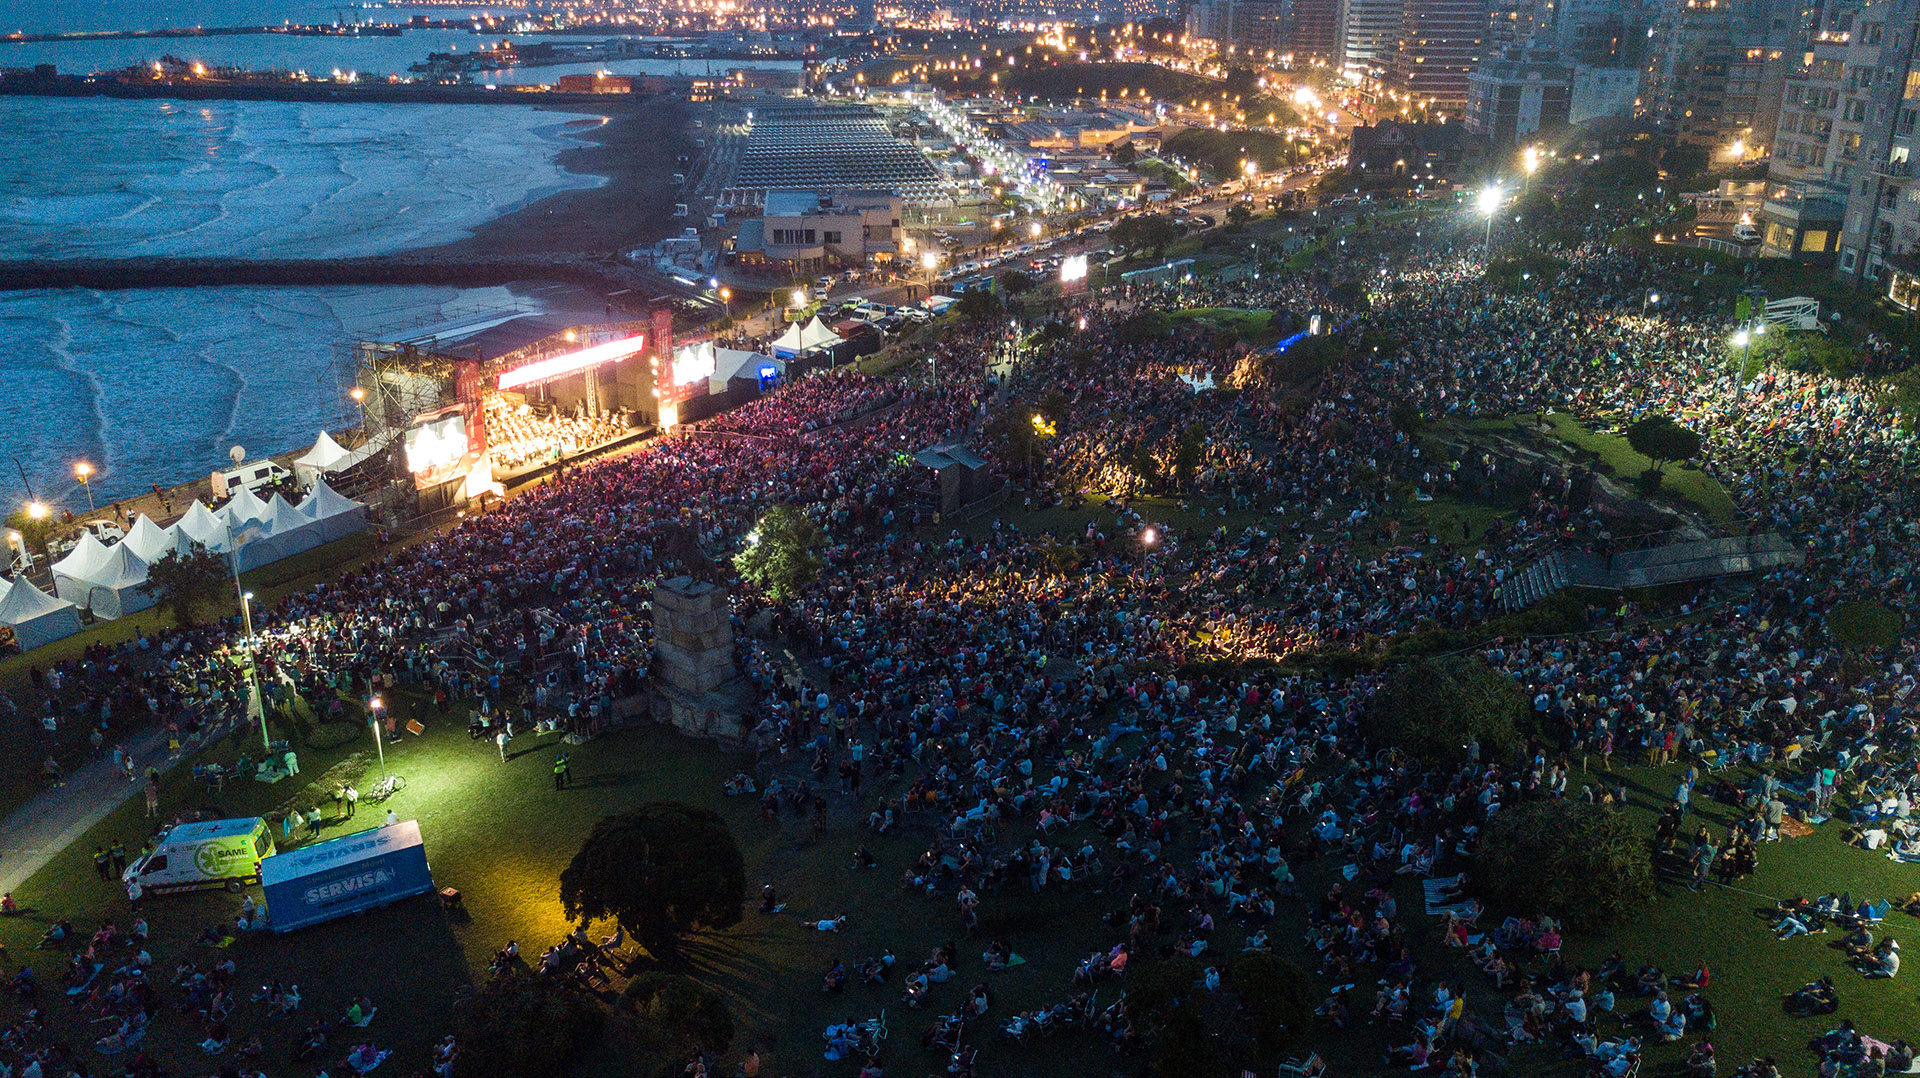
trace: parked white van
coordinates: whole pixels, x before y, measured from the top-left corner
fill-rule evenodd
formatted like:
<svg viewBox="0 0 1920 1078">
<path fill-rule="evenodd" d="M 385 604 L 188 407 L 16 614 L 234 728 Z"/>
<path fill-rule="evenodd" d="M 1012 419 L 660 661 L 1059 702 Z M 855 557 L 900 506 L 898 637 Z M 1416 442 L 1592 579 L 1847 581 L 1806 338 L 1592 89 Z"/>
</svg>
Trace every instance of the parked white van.
<svg viewBox="0 0 1920 1078">
<path fill-rule="evenodd" d="M 260 862 L 276 853 L 271 827 L 260 816 L 178 824 L 160 831 L 151 849 L 129 865 L 122 876 L 130 898 L 223 887 L 232 893 L 260 880 Z"/>
<path fill-rule="evenodd" d="M 218 498 L 227 498 L 242 488 L 255 491 L 291 477 L 291 472 L 271 460 L 260 460 L 241 464 L 234 468 L 212 473 L 211 479 L 214 496 Z"/>
</svg>

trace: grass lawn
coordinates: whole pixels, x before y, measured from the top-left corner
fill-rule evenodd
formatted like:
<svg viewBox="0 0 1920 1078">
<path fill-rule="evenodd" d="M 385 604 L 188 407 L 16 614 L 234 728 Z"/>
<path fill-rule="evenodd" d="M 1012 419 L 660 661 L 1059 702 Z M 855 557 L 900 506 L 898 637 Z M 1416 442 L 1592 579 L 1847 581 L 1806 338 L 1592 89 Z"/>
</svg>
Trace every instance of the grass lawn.
<svg viewBox="0 0 1920 1078">
<path fill-rule="evenodd" d="M 1609 466 L 1615 479 L 1631 487 L 1634 480 L 1653 467 L 1653 460 L 1632 449 L 1623 435 L 1593 431 L 1568 414 L 1555 412 L 1548 415 L 1550 433 L 1576 455 Z M 1659 493 L 1654 497 L 1688 502 L 1710 521 L 1720 524 L 1732 520 L 1737 512 L 1731 498 L 1716 480 L 1700 468 L 1669 464 Z M 1537 425 L 1537 416 L 1523 416 L 1470 420 L 1459 424 L 1464 430 L 1513 431 L 1523 424 L 1531 429 Z"/>
<path fill-rule="evenodd" d="M 31 688 L 30 670 L 80 658 L 87 648 L 97 645 L 113 646 L 134 639 L 137 633 L 151 634 L 172 624 L 171 615 L 156 607 L 116 620 L 95 622 L 74 635 L 26 653 L 0 659 L 0 690 L 10 695 L 21 710 L 15 722 L 0 721 L 0 815 L 10 812 L 43 789 L 40 773 L 47 746 L 37 726 L 38 700 Z M 375 555 L 372 532 L 362 532 L 242 574 L 243 587 L 255 593 L 254 608 L 257 615 L 286 597 L 360 567 Z M 70 720 L 60 727 L 60 757 L 69 766 L 86 757 L 88 727 Z M 238 618 L 240 606 L 229 585 L 216 607 L 205 615 L 210 618 Z"/>
<path fill-rule="evenodd" d="M 737 1050 L 758 1047 L 774 1074 L 831 1073 L 814 1054 L 826 1023 L 886 1012 L 894 1034 L 883 1062 L 904 1072 L 935 1071 L 942 1062 L 916 1045 L 926 1017 L 903 1007 L 897 983 L 823 996 L 817 978 L 836 957 L 853 964 L 888 947 L 911 963 L 960 930 L 951 897 L 902 892 L 899 876 L 929 839 L 924 820 L 882 839 L 858 829 L 855 799 L 831 794 L 833 829 L 817 840 L 797 815 L 765 822 L 753 801 L 721 796 L 720 782 L 746 762 L 652 727 L 617 733 L 574 750 L 574 788 L 551 790 L 552 738 L 522 738 L 503 765 L 490 743 L 467 740 L 461 711 L 442 717 L 405 692 L 391 695 L 398 719 L 419 713 L 430 731 L 388 748 L 389 765 L 410 781 L 393 806 L 421 823 L 437 881 L 463 890 L 467 915 L 448 916 L 427 898 L 288 935 L 250 937 L 221 952 L 188 943 L 201 926 L 233 916 L 239 897 L 216 893 L 149 900 L 157 969 L 234 956 L 242 989 L 276 978 L 301 984 L 308 1013 L 298 1025 L 268 1022 L 261 1008 L 242 1002 L 232 1024 L 241 1041 L 257 1031 L 270 1046 L 263 1066 L 284 1074 L 298 1029 L 365 992 L 383 1007 L 371 1034 L 395 1049 L 400 1073 L 417 1066 L 447 1026 L 458 986 L 483 977 L 490 953 L 511 938 L 531 957 L 567 929 L 557 899 L 557 877 L 596 818 L 651 798 L 674 798 L 714 807 L 728 819 L 746 855 L 750 892 L 771 881 L 792 907 L 779 918 L 749 912 L 740 927 L 695 940 L 686 954 L 689 973 L 726 991 L 735 1003 Z M 1786 1019 L 1777 997 L 1824 972 L 1841 984 L 1844 1015 L 1886 1039 L 1916 1028 L 1920 1013 L 1903 982 L 1867 982 L 1850 972 L 1826 936 L 1777 944 L 1757 911 L 1786 893 L 1849 888 L 1857 895 L 1901 897 L 1920 886 L 1920 869 L 1841 845 L 1836 824 L 1809 838 L 1763 847 L 1759 874 L 1735 889 L 1668 889 L 1633 923 L 1604 934 L 1570 932 L 1568 956 L 1590 964 L 1618 948 L 1633 966 L 1649 961 L 1673 972 L 1707 961 L 1715 970 L 1716 1044 L 1729 1062 L 1766 1052 L 1799 1069 L 1803 1042 L 1834 1020 Z M 1095 918 L 1124 904 L 1128 884 L 1097 890 L 988 896 L 979 939 L 964 941 L 958 978 L 935 994 L 936 1007 L 950 1010 L 973 982 L 986 979 L 997 995 L 992 1019 L 1068 996 L 1073 964 L 1112 936 Z M 136 841 L 148 828 L 136 798 L 18 891 L 27 915 L 0 923 L 0 942 L 52 987 L 65 956 L 34 949 L 39 934 L 52 918 L 72 917 L 84 933 L 103 916 L 130 916 L 118 888 L 95 879 L 87 859 L 94 842 Z M 1082 1033 L 1021 1047 L 992 1043 L 982 1053 L 997 1075 L 1036 1076 L 1135 1068 Z M 1457 978 L 1471 986 L 1476 1010 L 1493 1018 L 1502 1002 L 1458 953 L 1435 946 L 1437 921 L 1418 912 L 1417 886 L 1401 883 L 1403 917 L 1427 975 Z M 183 769 L 166 784 L 164 806 L 242 816 L 265 812 L 295 792 L 292 785 L 235 784 L 217 798 L 198 788 Z M 662 1061 L 637 1058 L 617 1026 L 575 1069 L 580 1074 L 649 1074 Z M 179 1074 L 204 1067 L 179 1014 L 167 1012 L 146 1044 Z M 1321 1040 L 1339 1054 L 1342 1074 L 1389 1073 L 1373 1064 L 1387 1031 L 1365 1027 Z M 1627 768 L 1635 820 L 1648 834 L 1673 775 Z M 1006 936 L 1028 964 L 988 976 L 976 955 L 994 936 Z M 1516 1054 L 1516 1072 L 1573 1076 L 1579 1067 L 1537 1047 Z M 47 1008 L 58 1035 L 76 1045 L 97 1036 L 71 1007 Z M 1337 860 L 1323 859 L 1298 868 L 1310 896 L 1336 878 Z M 316 776 L 363 743 L 330 752 L 303 752 L 303 778 Z M 1298 914 L 1286 906 L 1273 935 L 1287 951 L 1298 938 Z M 811 931 L 801 921 L 844 913 L 851 919 L 839 934 Z M 864 840 L 877 856 L 878 868 L 853 871 L 851 853 Z M 251 739 L 237 736 L 209 752 L 222 759 L 252 750 Z M 1223 923 L 1214 946 L 1236 950 L 1243 929 Z M 1685 1045 L 1655 1049 L 1655 1069 L 1678 1063 Z M 1887 929 L 1912 939 L 1913 919 L 1894 913 Z M 1707 817 L 1723 823 L 1729 812 L 1700 796 Z M 1011 823 L 1001 841 L 1025 840 L 1026 825 Z M 1429 512 L 1473 514 L 1436 501 Z M 1071 848 L 1082 836 L 1072 831 L 1053 840 Z M 373 823 L 381 810 L 366 804 L 361 821 Z M 1058 523 L 1072 527 L 1084 514 L 1062 514 Z"/>
<path fill-rule="evenodd" d="M 1273 311 L 1226 308 L 1195 308 L 1169 312 L 1169 319 L 1177 325 L 1187 322 L 1199 322 L 1206 325 L 1230 330 L 1243 341 L 1259 343 L 1271 343 L 1278 338 L 1269 328 Z"/>
</svg>

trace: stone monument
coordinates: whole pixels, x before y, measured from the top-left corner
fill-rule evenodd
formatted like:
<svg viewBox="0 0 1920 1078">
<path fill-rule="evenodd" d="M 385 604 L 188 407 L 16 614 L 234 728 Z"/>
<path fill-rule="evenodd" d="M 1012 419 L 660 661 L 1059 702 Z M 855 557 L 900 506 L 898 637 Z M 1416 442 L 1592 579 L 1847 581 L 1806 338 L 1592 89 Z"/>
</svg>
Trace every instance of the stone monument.
<svg viewBox="0 0 1920 1078">
<path fill-rule="evenodd" d="M 738 743 L 744 740 L 743 707 L 739 698 L 728 593 L 724 587 L 681 575 L 656 586 L 652 601 L 656 655 L 652 680 L 654 717 L 688 734 Z"/>
</svg>

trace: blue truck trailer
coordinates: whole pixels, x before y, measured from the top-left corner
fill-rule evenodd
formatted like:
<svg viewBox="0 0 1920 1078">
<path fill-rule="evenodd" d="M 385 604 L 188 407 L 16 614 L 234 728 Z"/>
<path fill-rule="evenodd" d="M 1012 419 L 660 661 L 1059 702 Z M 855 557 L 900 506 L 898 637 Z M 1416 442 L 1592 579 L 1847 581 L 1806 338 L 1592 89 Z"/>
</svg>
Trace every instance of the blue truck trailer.
<svg viewBox="0 0 1920 1078">
<path fill-rule="evenodd" d="M 288 932 L 353 913 L 359 913 L 435 890 L 417 820 L 405 820 L 277 854 L 262 861 L 260 871 L 271 927 L 278 932 Z"/>
</svg>

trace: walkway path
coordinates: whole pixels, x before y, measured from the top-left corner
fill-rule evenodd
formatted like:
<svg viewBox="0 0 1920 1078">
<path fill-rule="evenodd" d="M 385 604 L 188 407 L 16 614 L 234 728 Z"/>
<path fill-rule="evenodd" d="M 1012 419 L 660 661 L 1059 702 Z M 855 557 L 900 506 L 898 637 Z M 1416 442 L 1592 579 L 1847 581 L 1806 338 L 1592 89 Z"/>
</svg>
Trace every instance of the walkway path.
<svg viewBox="0 0 1920 1078">
<path fill-rule="evenodd" d="M 36 796 L 0 821 L 0 892 L 14 891 L 63 851 L 129 799 L 139 795 L 144 786 L 141 780 L 130 781 L 112 766 L 111 755 L 104 754 L 69 773 L 64 784 Z M 203 747 L 215 732 L 224 733 L 224 726 L 210 732 L 205 738 L 185 744 L 179 757 L 168 757 L 164 728 L 156 726 L 140 733 L 125 746 L 134 757 L 136 774 L 143 779 L 148 766 L 165 772 Z"/>
</svg>

